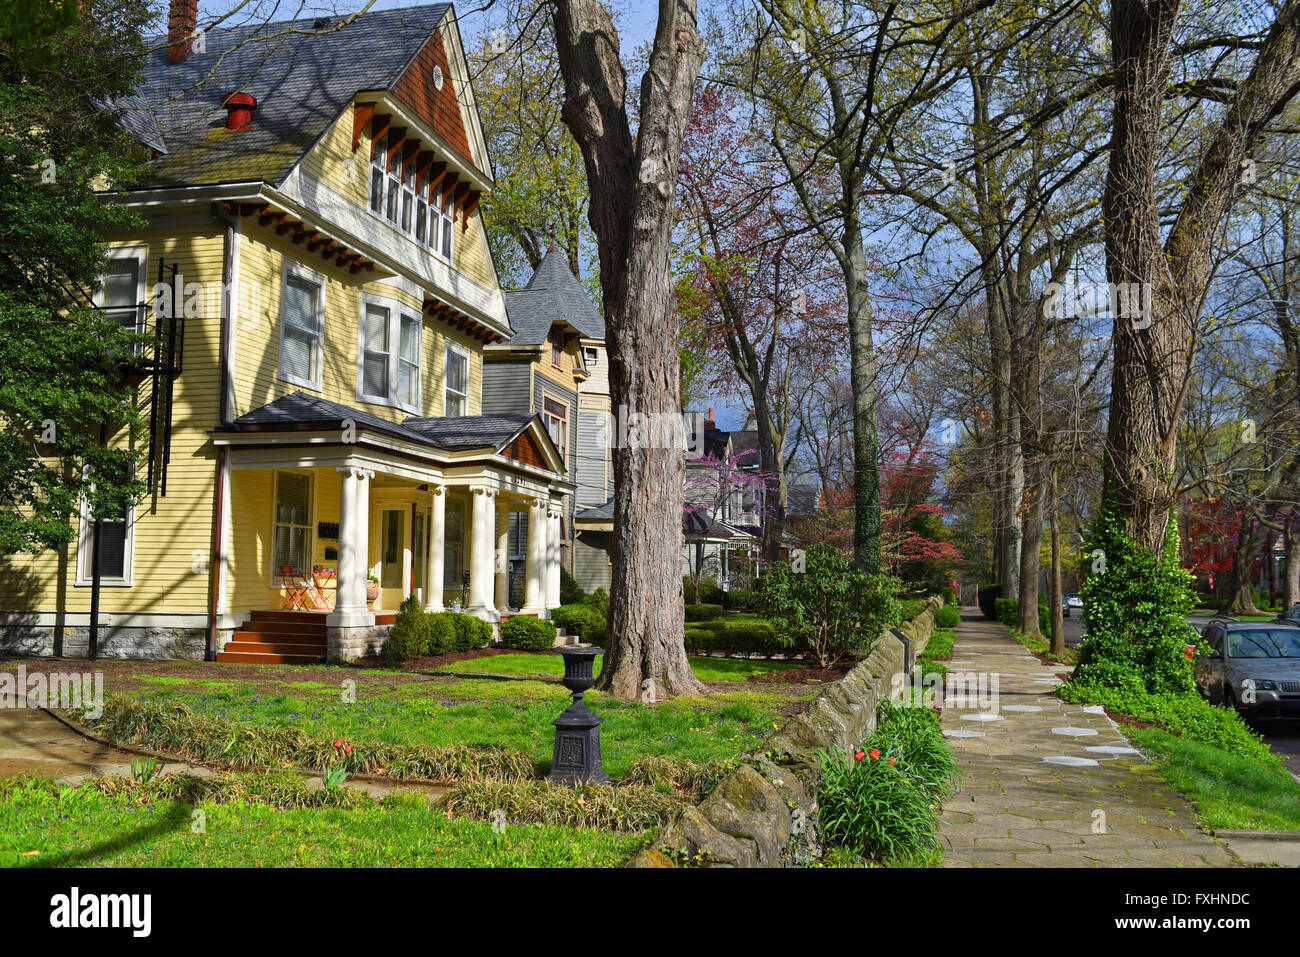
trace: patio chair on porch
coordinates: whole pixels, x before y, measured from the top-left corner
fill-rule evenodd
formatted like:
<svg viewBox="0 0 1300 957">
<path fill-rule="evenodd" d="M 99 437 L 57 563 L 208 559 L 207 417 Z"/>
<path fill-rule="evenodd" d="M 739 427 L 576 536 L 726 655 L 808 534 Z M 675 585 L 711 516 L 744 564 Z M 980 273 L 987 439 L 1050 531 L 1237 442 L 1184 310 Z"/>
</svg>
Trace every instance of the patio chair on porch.
<svg viewBox="0 0 1300 957">
<path fill-rule="evenodd" d="M 305 575 L 301 570 L 291 566 L 279 566 L 280 585 L 285 594 L 281 610 L 301 610 L 314 611 L 326 608 L 326 603 L 313 579 Z"/>
</svg>

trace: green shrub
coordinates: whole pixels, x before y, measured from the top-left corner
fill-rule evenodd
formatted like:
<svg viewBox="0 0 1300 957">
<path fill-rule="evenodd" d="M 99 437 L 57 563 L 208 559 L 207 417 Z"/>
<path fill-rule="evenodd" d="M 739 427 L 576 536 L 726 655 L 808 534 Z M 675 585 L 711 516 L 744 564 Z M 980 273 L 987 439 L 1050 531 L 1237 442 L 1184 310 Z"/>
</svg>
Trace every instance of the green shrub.
<svg viewBox="0 0 1300 957">
<path fill-rule="evenodd" d="M 951 605 L 946 605 L 938 609 L 936 616 L 936 626 L 942 628 L 956 628 L 960 623 L 960 614 L 956 608 Z"/>
<path fill-rule="evenodd" d="M 712 620 L 721 616 L 723 609 L 720 604 L 685 604 L 685 620 L 691 622 Z"/>
<path fill-rule="evenodd" d="M 757 597 L 756 589 L 734 589 L 724 593 L 725 604 L 728 609 L 738 609 L 751 610 L 756 607 Z"/>
<path fill-rule="evenodd" d="M 445 629 L 450 636 L 450 645 L 447 652 L 464 652 L 484 647 L 492 638 L 492 627 L 487 621 L 468 614 L 445 611 L 435 614 L 444 624 L 440 626 L 434 625 L 434 629 Z"/>
<path fill-rule="evenodd" d="M 457 635 L 456 626 L 451 617 L 453 613 L 444 612 L 440 613 L 425 613 L 429 631 L 429 655 L 439 655 L 451 653 L 457 650 Z"/>
<path fill-rule="evenodd" d="M 956 590 L 949 586 L 942 589 L 941 595 L 945 606 L 955 606 L 957 603 L 957 595 Z"/>
<path fill-rule="evenodd" d="M 1018 621 L 1018 609 L 1019 603 L 1018 598 L 995 598 L 994 603 L 996 619 L 1009 628 L 1014 628 Z"/>
<path fill-rule="evenodd" d="M 552 611 L 552 620 L 558 628 L 562 628 L 570 633 L 578 635 L 583 642 L 591 643 L 589 636 L 606 630 L 606 618 L 600 611 L 591 605 L 585 604 L 564 605 Z"/>
<path fill-rule="evenodd" d="M 987 620 L 998 620 L 998 616 L 995 603 L 1002 593 L 1002 584 L 987 584 L 979 586 L 977 604 Z"/>
<path fill-rule="evenodd" d="M 585 604 L 588 604 L 597 609 L 603 617 L 608 618 L 609 612 L 609 596 L 607 592 L 604 588 L 597 588 L 583 600 Z"/>
<path fill-rule="evenodd" d="M 698 591 L 690 576 L 683 576 L 683 593 L 690 603 L 723 604 L 723 593 L 715 578 L 708 576 L 702 576 L 698 583 Z"/>
<path fill-rule="evenodd" d="M 761 655 L 767 659 L 783 652 L 790 654 L 800 653 L 805 649 L 788 645 L 780 640 L 770 623 L 762 622 L 745 622 L 730 624 L 724 621 L 708 621 L 688 624 L 685 629 L 685 645 L 688 653 L 702 655 L 712 654 Z"/>
<path fill-rule="evenodd" d="M 587 596 L 581 587 L 563 566 L 560 571 L 560 598 L 561 604 L 574 604 L 582 602 Z"/>
<path fill-rule="evenodd" d="M 859 655 L 867 654 L 876 637 L 886 628 L 900 623 L 901 615 L 897 594 L 900 586 L 898 580 L 885 575 L 866 575 L 851 566 L 840 549 L 820 542 L 804 554 L 804 571 L 795 573 L 788 563 L 775 563 L 760 583 L 759 611 L 788 643 L 805 645 L 823 667 L 828 667 L 850 651 Z"/>
<path fill-rule="evenodd" d="M 1139 687 L 1118 688 L 1109 683 L 1080 680 L 1077 676 L 1059 688 L 1059 694 L 1066 701 L 1095 704 L 1157 725 L 1170 734 L 1199 742 L 1229 753 L 1253 760 L 1264 766 L 1279 768 L 1282 762 L 1234 710 L 1210 704 L 1196 692 L 1150 694 Z M 1113 677 L 1108 672 L 1102 677 Z"/>
<path fill-rule="evenodd" d="M 504 622 L 500 628 L 500 642 L 503 647 L 526 651 L 544 651 L 555 647 L 556 627 L 553 622 L 530 616 L 517 615 Z"/>
<path fill-rule="evenodd" d="M 1180 566 L 1177 522 L 1169 522 L 1161 554 L 1155 555 L 1128 535 L 1122 518 L 1106 512 L 1096 521 L 1085 550 L 1094 557 L 1092 573 L 1085 579 L 1081 591 L 1084 601 L 1087 636 L 1079 647 L 1079 660 L 1072 679 L 1082 685 L 1103 686 L 1132 693 L 1181 694 L 1195 691 L 1192 664 L 1185 653 L 1189 633 L 1185 615 L 1192 608 L 1191 574 Z"/>
<path fill-rule="evenodd" d="M 390 628 L 384 652 L 390 661 L 397 662 L 421 657 L 430 653 L 431 638 L 429 617 L 424 610 L 421 601 L 414 595 L 410 595 L 402 602 L 395 622 Z"/>
</svg>

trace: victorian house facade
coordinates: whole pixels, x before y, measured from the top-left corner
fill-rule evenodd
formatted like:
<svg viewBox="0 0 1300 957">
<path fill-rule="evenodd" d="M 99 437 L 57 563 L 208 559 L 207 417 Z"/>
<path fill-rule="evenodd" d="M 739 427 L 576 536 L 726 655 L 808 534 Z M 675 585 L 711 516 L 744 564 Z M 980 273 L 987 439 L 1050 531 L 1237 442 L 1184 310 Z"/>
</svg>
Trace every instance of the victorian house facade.
<svg viewBox="0 0 1300 957">
<path fill-rule="evenodd" d="M 500 288 L 479 209 L 492 187 L 492 171 L 451 4 L 371 12 L 350 23 L 329 19 L 209 30 L 193 44 L 196 0 L 172 0 L 171 35 L 149 57 L 138 93 L 122 105 L 122 122 L 153 154 L 146 179 L 113 195 L 145 217 L 143 229 L 106 236 L 110 256 L 97 305 L 154 341 L 139 379 L 139 403 L 149 422 L 146 499 L 95 526 L 83 515 L 78 541 L 61 552 L 0 559 L 0 650 L 82 654 L 94 620 L 101 654 L 267 662 L 347 659 L 378 651 L 400 603 L 413 594 L 429 609 L 459 608 L 495 623 L 509 610 L 544 616 L 558 603 L 562 518 L 575 490 L 569 437 L 547 420 L 547 403 L 499 409 L 484 392 L 498 349 L 519 338 Z M 575 379 L 583 329 L 574 329 L 562 345 Z M 519 597 L 512 601 L 507 555 L 520 553 Z M 507 539 L 525 516 L 517 549 Z"/>
</svg>

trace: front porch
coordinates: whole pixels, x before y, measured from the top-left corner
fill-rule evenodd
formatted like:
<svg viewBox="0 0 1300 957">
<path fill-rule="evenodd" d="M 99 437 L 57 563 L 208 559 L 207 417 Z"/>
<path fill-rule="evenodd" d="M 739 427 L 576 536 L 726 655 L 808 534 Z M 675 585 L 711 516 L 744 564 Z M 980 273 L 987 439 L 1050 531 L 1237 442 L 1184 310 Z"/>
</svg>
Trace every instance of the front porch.
<svg viewBox="0 0 1300 957">
<path fill-rule="evenodd" d="M 401 603 L 414 595 L 427 611 L 461 611 L 496 624 L 512 612 L 546 617 L 559 602 L 561 502 L 566 491 L 553 464 L 542 460 L 530 417 L 493 437 L 488 428 L 466 451 L 402 447 L 343 429 L 315 440 L 299 431 L 291 446 L 284 436 L 252 435 L 217 439 L 226 445 L 218 604 L 236 643 L 270 643 L 250 638 L 277 630 L 246 627 L 255 614 L 295 612 L 298 621 L 324 621 L 327 659 L 337 662 L 380 652 Z M 526 557 L 521 609 L 510 607 L 509 529 L 514 512 L 526 514 Z M 515 460 L 510 451 L 529 442 L 532 462 Z M 236 649 L 231 653 L 257 653 L 262 650 Z"/>
</svg>

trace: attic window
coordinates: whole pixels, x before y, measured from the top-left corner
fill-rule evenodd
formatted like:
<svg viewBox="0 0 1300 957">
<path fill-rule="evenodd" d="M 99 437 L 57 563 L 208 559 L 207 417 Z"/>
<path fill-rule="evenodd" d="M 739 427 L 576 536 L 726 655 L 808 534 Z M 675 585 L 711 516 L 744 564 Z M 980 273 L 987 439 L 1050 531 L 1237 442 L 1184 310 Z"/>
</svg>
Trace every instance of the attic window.
<svg viewBox="0 0 1300 957">
<path fill-rule="evenodd" d="M 434 183 L 436 165 L 432 163 L 432 152 L 421 150 L 419 143 L 400 136 L 394 144 L 392 134 L 385 134 L 375 144 L 371 166 L 368 204 L 370 211 L 446 260 L 451 260 L 455 207 L 443 210 L 444 191 Z"/>
</svg>

